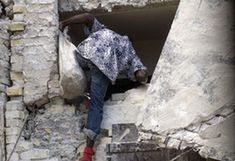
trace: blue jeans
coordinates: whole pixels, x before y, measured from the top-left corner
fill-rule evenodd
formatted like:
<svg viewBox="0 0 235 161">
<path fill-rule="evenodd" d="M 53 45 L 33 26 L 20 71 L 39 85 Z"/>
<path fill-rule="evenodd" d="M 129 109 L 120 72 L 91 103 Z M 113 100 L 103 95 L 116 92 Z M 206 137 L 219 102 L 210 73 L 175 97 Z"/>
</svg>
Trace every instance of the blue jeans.
<svg viewBox="0 0 235 161">
<path fill-rule="evenodd" d="M 101 130 L 100 128 L 103 116 L 103 110 L 104 98 L 106 94 L 107 89 L 110 82 L 109 78 L 102 73 L 98 68 L 98 67 L 93 64 L 90 60 L 83 58 L 78 52 L 77 55 L 77 59 L 79 64 L 86 74 L 87 73 L 89 72 L 89 81 L 90 86 L 89 88 L 91 100 L 89 109 L 88 114 L 87 124 L 83 131 L 91 140 L 95 140 L 97 136 L 98 135 L 99 135 Z"/>
</svg>

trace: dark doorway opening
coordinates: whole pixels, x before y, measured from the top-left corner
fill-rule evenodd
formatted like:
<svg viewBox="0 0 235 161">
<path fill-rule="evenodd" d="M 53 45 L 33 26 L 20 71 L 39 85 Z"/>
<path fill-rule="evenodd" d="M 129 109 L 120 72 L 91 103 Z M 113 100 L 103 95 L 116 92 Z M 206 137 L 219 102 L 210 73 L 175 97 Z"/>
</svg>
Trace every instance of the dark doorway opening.
<svg viewBox="0 0 235 161">
<path fill-rule="evenodd" d="M 104 13 L 103 11 L 94 11 L 92 12 L 100 22 L 106 25 L 110 29 L 122 35 L 126 35 L 132 39 L 134 47 L 138 56 L 139 56 L 143 63 L 148 69 L 149 82 L 150 81 L 154 71 L 160 55 L 162 49 L 168 34 L 173 20 L 179 3 L 167 3 L 163 5 L 157 4 L 159 5 L 148 6 L 141 8 L 131 8 L 127 9 L 120 7 L 112 12 L 108 13 Z M 127 78 L 123 77 L 119 77 L 114 85 L 110 85 L 107 93 L 107 97 L 114 93 L 122 93 L 128 90 L 139 86 L 139 83 L 133 82 Z M 71 37 L 73 44 L 77 45 L 86 38 L 83 33 L 83 25 L 74 25 L 69 27 L 69 34 Z M 71 16 L 78 13 L 68 13 L 66 14 L 60 15 L 61 19 Z"/>
</svg>

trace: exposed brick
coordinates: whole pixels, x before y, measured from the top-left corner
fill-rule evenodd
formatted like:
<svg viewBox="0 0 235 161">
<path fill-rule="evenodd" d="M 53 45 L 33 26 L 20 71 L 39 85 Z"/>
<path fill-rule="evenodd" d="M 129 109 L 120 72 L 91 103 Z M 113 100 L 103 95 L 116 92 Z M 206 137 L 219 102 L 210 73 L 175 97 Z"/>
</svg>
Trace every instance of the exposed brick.
<svg viewBox="0 0 235 161">
<path fill-rule="evenodd" d="M 23 74 L 22 72 L 11 71 L 10 73 L 10 77 L 13 82 L 13 84 L 18 84 L 16 85 L 23 86 L 24 85 L 24 81 Z"/>
<path fill-rule="evenodd" d="M 8 96 L 21 96 L 23 91 L 22 88 L 23 87 L 14 86 L 12 87 L 7 88 L 6 92 Z"/>
<path fill-rule="evenodd" d="M 11 70 L 10 75 L 11 80 L 23 80 L 23 73 L 22 72 L 18 72 L 12 71 Z"/>
<path fill-rule="evenodd" d="M 11 60 L 11 69 L 12 71 L 21 72 L 23 71 L 23 56 L 19 55 L 14 55 L 16 54 L 12 55 Z"/>
<path fill-rule="evenodd" d="M 13 13 L 25 13 L 26 11 L 26 9 L 25 5 L 19 4 L 15 4 L 13 7 Z"/>
<path fill-rule="evenodd" d="M 25 28 L 25 24 L 21 22 L 14 22 L 9 25 L 9 30 L 14 32 L 15 31 L 23 31 Z"/>
<path fill-rule="evenodd" d="M 19 39 L 14 39 L 12 40 L 11 41 L 11 47 L 17 47 L 23 45 L 23 40 Z"/>
</svg>

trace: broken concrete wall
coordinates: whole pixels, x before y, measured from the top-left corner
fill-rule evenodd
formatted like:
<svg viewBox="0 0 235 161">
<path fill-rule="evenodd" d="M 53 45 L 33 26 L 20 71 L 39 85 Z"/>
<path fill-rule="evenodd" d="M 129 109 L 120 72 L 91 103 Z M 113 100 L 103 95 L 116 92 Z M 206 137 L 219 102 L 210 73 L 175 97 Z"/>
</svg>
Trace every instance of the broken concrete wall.
<svg viewBox="0 0 235 161">
<path fill-rule="evenodd" d="M 142 7 L 151 4 L 158 3 L 162 3 L 167 2 L 176 1 L 178 0 L 71 0 L 69 1 L 59 0 L 59 11 L 62 12 L 81 11 L 79 12 L 85 11 L 89 11 L 93 10 L 102 9 L 110 11 L 114 10 L 112 9 L 118 6 L 125 6 Z"/>
<path fill-rule="evenodd" d="M 27 2 L 23 1 L 15 1 L 12 12 L 13 14 L 13 18 L 11 23 L 9 26 L 9 30 L 12 34 L 11 39 L 11 70 L 10 75 L 13 82 L 12 87 L 8 88 L 8 96 L 13 97 L 22 97 L 24 101 L 27 105 L 31 105 L 35 104 L 39 106 L 42 104 L 47 102 L 49 98 L 53 97 L 56 92 L 58 93 L 57 89 L 53 88 L 56 84 L 55 79 L 58 83 L 57 55 L 57 42 L 58 24 L 57 5 L 57 1 L 31 1 Z"/>
<path fill-rule="evenodd" d="M 231 0 L 226 1 L 222 0 L 210 1 L 212 0 L 181 0 L 179 7 L 155 71 L 148 92 L 146 102 L 139 115 L 138 122 L 142 130 L 148 133 L 156 133 L 168 139 L 167 147 L 184 148 L 190 146 L 197 146 L 201 155 L 221 160 L 235 160 L 234 144 L 231 141 L 234 134 L 234 113 L 235 93 L 233 89 L 235 88 L 235 76 L 234 33 L 234 21 L 233 8 L 234 2 Z"/>
</svg>

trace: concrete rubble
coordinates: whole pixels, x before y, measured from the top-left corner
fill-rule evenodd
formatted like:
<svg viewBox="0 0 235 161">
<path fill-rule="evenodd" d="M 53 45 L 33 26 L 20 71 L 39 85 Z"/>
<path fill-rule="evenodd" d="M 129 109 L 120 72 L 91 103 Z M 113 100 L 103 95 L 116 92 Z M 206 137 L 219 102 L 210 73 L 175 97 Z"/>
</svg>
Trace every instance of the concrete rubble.
<svg viewBox="0 0 235 161">
<path fill-rule="evenodd" d="M 147 95 L 147 100 L 140 113 L 138 120 L 138 125 L 140 125 L 142 131 L 156 132 L 160 135 L 172 138 L 172 143 L 167 147 L 181 148 L 193 146 L 197 147 L 200 154 L 205 157 L 221 160 L 235 160 L 234 143 L 227 140 L 230 134 L 232 135 L 234 130 L 234 124 L 232 124 L 234 113 L 235 94 L 233 90 L 235 77 L 234 48 L 233 30 L 234 16 L 232 11 L 233 1 L 204 1 L 184 0 L 180 2 L 177 12 L 154 74 Z"/>
<path fill-rule="evenodd" d="M 112 95 L 110 100 L 105 102 L 102 126 L 102 134 L 97 142 L 94 160 L 99 161 L 109 160 L 114 161 L 146 160 L 151 161 L 158 157 L 162 160 L 169 160 L 189 149 L 193 150 L 178 160 L 187 161 L 204 161 L 208 160 L 235 161 L 235 156 L 233 139 L 234 133 L 234 119 L 235 103 L 234 82 L 235 78 L 234 43 L 234 16 L 232 11 L 233 1 L 215 0 L 181 0 L 172 25 L 150 84 L 133 89 L 126 92 Z M 81 130 L 87 116 L 75 106 L 66 104 L 60 96 L 57 50 L 58 22 L 60 14 L 90 11 L 102 13 L 116 11 L 121 8 L 126 8 L 130 9 L 154 5 L 159 6 L 179 2 L 175 0 L 73 0 L 69 1 L 59 0 L 0 0 L 0 161 L 5 161 L 11 153 L 24 125 L 25 129 L 9 161 L 70 161 L 75 160 L 80 156 L 85 144 L 85 137 Z"/>
</svg>

